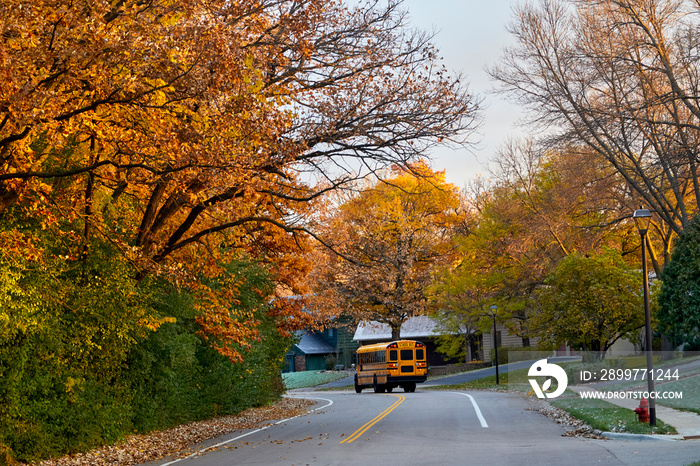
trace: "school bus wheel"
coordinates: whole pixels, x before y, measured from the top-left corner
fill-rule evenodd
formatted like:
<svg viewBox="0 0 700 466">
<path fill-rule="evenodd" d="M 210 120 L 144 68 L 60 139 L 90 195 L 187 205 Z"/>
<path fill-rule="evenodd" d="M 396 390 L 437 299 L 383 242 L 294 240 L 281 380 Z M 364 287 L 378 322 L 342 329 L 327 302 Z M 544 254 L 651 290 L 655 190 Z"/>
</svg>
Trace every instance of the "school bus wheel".
<svg viewBox="0 0 700 466">
<path fill-rule="evenodd" d="M 385 386 L 377 383 L 377 378 L 375 374 L 373 382 L 374 393 L 384 393 L 385 389 Z"/>
</svg>

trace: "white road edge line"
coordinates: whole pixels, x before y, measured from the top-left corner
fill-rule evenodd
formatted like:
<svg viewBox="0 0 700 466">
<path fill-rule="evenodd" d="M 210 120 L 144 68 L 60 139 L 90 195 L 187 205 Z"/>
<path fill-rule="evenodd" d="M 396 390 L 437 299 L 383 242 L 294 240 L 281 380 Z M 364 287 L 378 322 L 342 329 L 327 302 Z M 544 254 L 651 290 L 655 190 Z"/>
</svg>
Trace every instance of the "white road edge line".
<svg viewBox="0 0 700 466">
<path fill-rule="evenodd" d="M 267 426 L 254 430 L 217 444 L 209 446 L 206 448 L 191 454 L 187 457 L 176 459 L 160 466 L 168 466 L 184 460 L 192 458 L 211 449 L 220 447 L 224 445 L 235 441 L 258 432 L 264 431 L 270 427 L 301 417 L 303 415 L 299 415 L 290 418 L 284 419 Z M 291 398 L 295 398 L 316 399 L 329 402 L 326 405 L 318 407 L 307 412 L 306 414 L 326 408 L 333 404 L 332 400 L 324 398 L 307 396 L 298 396 L 300 397 L 288 396 Z"/>
<path fill-rule="evenodd" d="M 452 392 L 454 393 L 468 397 L 471 401 L 482 427 L 484 428 L 488 428 L 488 424 L 486 422 L 475 400 L 471 395 L 464 393 L 456 392 Z"/>
</svg>

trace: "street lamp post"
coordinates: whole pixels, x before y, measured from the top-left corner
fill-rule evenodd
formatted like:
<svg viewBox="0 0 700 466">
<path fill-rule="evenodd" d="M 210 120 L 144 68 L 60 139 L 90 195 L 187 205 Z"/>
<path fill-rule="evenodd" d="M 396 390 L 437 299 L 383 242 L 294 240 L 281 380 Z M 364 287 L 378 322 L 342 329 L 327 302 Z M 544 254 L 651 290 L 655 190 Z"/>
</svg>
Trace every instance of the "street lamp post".
<svg viewBox="0 0 700 466">
<path fill-rule="evenodd" d="M 492 312 L 491 314 L 493 318 L 493 322 L 494 344 L 495 357 L 496 379 L 496 384 L 499 385 L 499 371 L 498 352 L 498 348 L 496 328 L 496 315 L 497 305 L 493 304 L 490 308 Z"/>
<path fill-rule="evenodd" d="M 649 296 L 648 275 L 646 257 L 646 236 L 651 218 L 651 214 L 649 210 L 640 208 L 634 212 L 633 217 L 637 225 L 641 238 L 643 277 L 644 304 L 645 318 L 646 344 L 647 376 L 649 397 L 649 418 L 650 426 L 656 426 L 656 416 L 654 392 L 653 367 L 651 321 L 649 303 Z"/>
</svg>

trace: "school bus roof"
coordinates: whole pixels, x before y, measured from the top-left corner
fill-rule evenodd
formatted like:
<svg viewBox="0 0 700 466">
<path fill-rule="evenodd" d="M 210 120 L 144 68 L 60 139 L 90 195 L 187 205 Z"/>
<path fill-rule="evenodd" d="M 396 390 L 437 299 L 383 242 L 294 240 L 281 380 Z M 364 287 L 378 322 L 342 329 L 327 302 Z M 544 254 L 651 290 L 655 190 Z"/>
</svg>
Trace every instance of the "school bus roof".
<svg viewBox="0 0 700 466">
<path fill-rule="evenodd" d="M 385 349 L 391 345 L 396 343 L 395 347 L 422 347 L 426 346 L 422 343 L 414 340 L 399 340 L 395 341 L 392 341 L 372 344 L 359 347 L 356 352 L 360 353 Z"/>
</svg>

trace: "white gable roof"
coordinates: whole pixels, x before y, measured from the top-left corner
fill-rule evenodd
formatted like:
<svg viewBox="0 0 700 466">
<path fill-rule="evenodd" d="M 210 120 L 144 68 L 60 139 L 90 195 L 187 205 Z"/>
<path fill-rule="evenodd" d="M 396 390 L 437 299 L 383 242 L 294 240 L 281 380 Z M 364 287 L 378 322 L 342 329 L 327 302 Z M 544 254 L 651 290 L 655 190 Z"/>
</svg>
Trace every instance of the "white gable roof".
<svg viewBox="0 0 700 466">
<path fill-rule="evenodd" d="M 401 330 L 401 339 L 412 339 L 436 336 L 440 334 L 437 328 L 438 324 L 428 316 L 417 316 L 408 318 L 402 325 Z M 391 340 L 392 335 L 390 326 L 388 324 L 371 321 L 363 321 L 358 324 L 353 340 L 356 341 L 381 340 L 386 341 Z"/>
<path fill-rule="evenodd" d="M 306 355 L 335 353 L 336 349 L 319 336 L 307 331 L 301 331 L 296 334 L 301 335 L 301 339 L 295 346 Z"/>
</svg>

